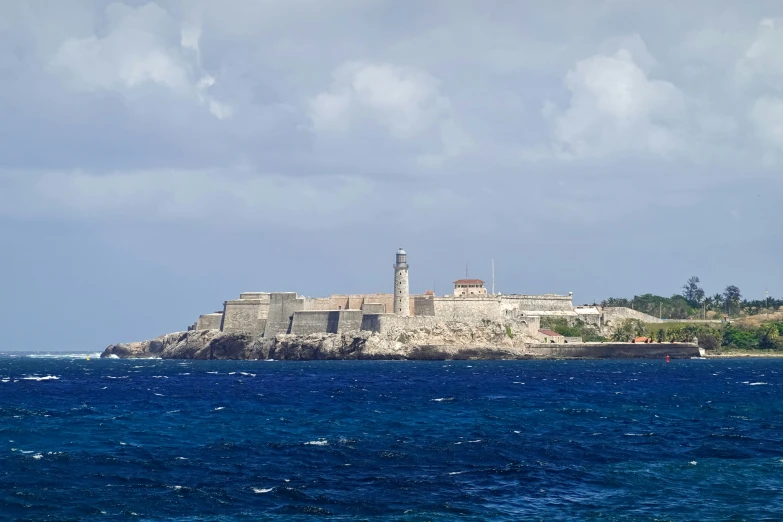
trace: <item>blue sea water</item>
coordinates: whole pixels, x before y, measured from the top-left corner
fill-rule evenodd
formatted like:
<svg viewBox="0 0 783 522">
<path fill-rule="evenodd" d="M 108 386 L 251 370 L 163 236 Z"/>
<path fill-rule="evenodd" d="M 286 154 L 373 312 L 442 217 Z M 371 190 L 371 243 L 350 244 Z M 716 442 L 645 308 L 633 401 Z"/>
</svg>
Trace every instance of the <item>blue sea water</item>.
<svg viewBox="0 0 783 522">
<path fill-rule="evenodd" d="M 0 354 L 0 519 L 19 520 L 455 520 L 783 520 L 783 360 L 563 361 L 323 362 L 115 360 Z"/>
</svg>

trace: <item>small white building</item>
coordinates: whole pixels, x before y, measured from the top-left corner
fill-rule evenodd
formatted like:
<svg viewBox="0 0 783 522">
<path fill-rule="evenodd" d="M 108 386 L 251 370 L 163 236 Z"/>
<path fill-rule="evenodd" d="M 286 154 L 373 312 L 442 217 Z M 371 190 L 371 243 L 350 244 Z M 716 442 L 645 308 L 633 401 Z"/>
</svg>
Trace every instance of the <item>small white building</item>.
<svg viewBox="0 0 783 522">
<path fill-rule="evenodd" d="M 454 296 L 466 296 L 475 295 L 480 296 L 482 295 L 487 296 L 487 291 L 484 285 L 484 281 L 477 279 L 461 279 L 454 282 Z"/>
</svg>

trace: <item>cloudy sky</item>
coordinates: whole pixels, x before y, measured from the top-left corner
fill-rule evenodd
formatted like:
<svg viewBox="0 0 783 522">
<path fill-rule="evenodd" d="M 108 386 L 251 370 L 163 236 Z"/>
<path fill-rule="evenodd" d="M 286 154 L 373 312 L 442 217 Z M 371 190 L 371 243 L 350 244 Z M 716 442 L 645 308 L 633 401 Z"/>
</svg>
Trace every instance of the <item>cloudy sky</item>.
<svg viewBox="0 0 783 522">
<path fill-rule="evenodd" d="M 496 289 L 505 293 L 574 292 L 576 304 L 649 292 L 670 295 L 691 275 L 699 275 L 708 294 L 738 284 L 746 297 L 783 296 L 781 209 L 783 153 L 783 5 L 779 0 L 591 1 L 192 0 L 107 2 L 98 0 L 0 0 L 0 315 L 0 349 L 102 350 L 110 342 L 137 340 L 181 329 L 242 291 L 295 291 L 312 297 L 341 292 L 390 292 L 394 251 L 402 245 L 409 252 L 412 291 L 446 293 L 468 264 L 470 277 L 490 278 L 491 259 L 496 261 Z"/>
</svg>

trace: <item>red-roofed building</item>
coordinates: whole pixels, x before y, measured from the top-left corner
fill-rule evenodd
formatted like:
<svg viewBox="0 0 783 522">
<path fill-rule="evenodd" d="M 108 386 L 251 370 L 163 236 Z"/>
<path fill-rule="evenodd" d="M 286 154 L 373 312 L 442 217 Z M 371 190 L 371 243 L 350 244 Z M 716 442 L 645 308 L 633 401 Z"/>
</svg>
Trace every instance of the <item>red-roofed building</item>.
<svg viewBox="0 0 783 522">
<path fill-rule="evenodd" d="M 487 295 L 487 291 L 484 285 L 484 281 L 479 279 L 462 279 L 454 281 L 454 295 L 457 296 L 482 295 Z"/>
<path fill-rule="evenodd" d="M 544 343 L 556 343 L 560 344 L 565 342 L 564 336 L 552 330 L 548 329 L 539 329 L 539 333 L 544 337 Z"/>
</svg>

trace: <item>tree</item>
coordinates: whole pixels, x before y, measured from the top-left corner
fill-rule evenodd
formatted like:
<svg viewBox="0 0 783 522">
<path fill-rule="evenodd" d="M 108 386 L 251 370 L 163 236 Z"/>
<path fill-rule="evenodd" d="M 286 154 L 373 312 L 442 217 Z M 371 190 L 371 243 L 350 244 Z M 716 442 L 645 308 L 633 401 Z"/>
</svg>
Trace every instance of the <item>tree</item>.
<svg viewBox="0 0 783 522">
<path fill-rule="evenodd" d="M 696 276 L 691 276 L 683 286 L 682 296 L 693 306 L 697 306 L 704 297 L 704 291 L 699 287 L 700 279 Z"/>
<path fill-rule="evenodd" d="M 724 291 L 723 296 L 723 303 L 725 307 L 727 314 L 729 314 L 733 311 L 738 311 L 740 303 L 742 299 L 741 293 L 739 287 L 732 285 L 728 285 Z"/>
<path fill-rule="evenodd" d="M 723 295 L 718 293 L 712 297 L 713 305 L 715 309 L 722 309 L 723 307 Z"/>
</svg>

